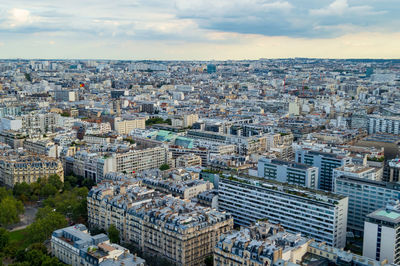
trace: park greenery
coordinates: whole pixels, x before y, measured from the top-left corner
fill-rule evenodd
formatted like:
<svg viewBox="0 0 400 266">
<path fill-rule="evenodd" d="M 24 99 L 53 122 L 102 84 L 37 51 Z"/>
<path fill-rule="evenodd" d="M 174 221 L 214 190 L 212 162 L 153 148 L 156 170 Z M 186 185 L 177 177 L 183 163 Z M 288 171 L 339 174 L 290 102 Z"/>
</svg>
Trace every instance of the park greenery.
<svg viewBox="0 0 400 266">
<path fill-rule="evenodd" d="M 146 126 L 150 126 L 154 124 L 166 124 L 171 125 L 172 123 L 171 119 L 169 119 L 169 118 L 165 120 L 160 117 L 153 117 L 155 118 L 150 118 L 146 120 Z"/>
<path fill-rule="evenodd" d="M 24 207 L 21 201 L 14 198 L 11 190 L 8 190 L 4 187 L 0 187 L 0 226 L 6 227 L 7 226 L 11 224 L 19 222 L 19 215 L 23 213 L 24 209 Z"/>
<path fill-rule="evenodd" d="M 86 199 L 89 189 L 94 185 L 93 181 L 73 176 L 66 176 L 63 184 L 58 175 L 53 175 L 46 178 L 40 179 L 36 182 L 30 184 L 24 183 L 16 184 L 12 190 L 8 190 L 2 186 L 0 189 L 0 266 L 4 263 L 8 265 L 18 266 L 31 265 L 64 265 L 57 260 L 48 253 L 48 249 L 43 244 L 48 242 L 53 231 L 76 223 L 87 223 L 87 204 Z M 24 229 L 14 231 L 10 232 L 4 228 L 19 221 L 19 215 L 23 213 L 24 209 L 24 204 L 31 204 L 39 201 L 40 207 L 36 214 L 35 221 Z"/>
</svg>

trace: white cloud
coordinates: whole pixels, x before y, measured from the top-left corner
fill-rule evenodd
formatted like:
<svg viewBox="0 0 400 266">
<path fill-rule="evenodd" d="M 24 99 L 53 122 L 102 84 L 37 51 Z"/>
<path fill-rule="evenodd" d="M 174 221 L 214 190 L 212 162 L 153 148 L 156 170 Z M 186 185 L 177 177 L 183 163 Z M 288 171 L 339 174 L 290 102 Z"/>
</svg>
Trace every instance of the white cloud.
<svg viewBox="0 0 400 266">
<path fill-rule="evenodd" d="M 386 13 L 381 11 L 379 12 L 375 12 L 371 6 L 364 5 L 360 6 L 350 6 L 348 2 L 348 0 L 334 0 L 331 4 L 326 7 L 319 9 L 311 9 L 310 12 L 311 15 L 324 16 L 339 16 L 347 14 L 356 15 L 376 15 L 382 14 Z"/>
<path fill-rule="evenodd" d="M 13 27 L 25 26 L 40 21 L 40 17 L 36 16 L 32 16 L 30 11 L 26 9 L 14 8 L 10 10 L 9 9 L 8 14 L 9 14 L 7 23 L 10 27 L 15 28 Z"/>
</svg>

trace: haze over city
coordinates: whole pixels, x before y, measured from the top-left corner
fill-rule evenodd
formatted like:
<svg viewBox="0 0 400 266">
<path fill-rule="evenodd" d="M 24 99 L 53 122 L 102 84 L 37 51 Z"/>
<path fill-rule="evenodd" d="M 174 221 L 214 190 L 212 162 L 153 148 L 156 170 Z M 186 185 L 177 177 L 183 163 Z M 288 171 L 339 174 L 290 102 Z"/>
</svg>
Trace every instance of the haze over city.
<svg viewBox="0 0 400 266">
<path fill-rule="evenodd" d="M 0 2 L 0 58 L 49 58 L 62 59 L 81 58 L 178 60 L 245 59 L 303 57 L 324 58 L 398 58 L 400 53 L 400 6 L 397 0 L 311 0 L 307 1 L 289 0 L 182 0 L 166 1 L 156 0 L 78 1 L 15 0 Z"/>
</svg>

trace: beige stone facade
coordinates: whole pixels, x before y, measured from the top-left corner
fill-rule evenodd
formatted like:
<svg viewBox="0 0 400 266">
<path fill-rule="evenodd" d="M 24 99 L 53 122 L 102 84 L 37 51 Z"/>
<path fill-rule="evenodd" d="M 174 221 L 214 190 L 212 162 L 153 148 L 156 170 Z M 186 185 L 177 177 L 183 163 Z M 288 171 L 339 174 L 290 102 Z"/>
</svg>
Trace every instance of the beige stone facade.
<svg viewBox="0 0 400 266">
<path fill-rule="evenodd" d="M 206 257 L 212 254 L 213 248 L 222 234 L 230 232 L 233 227 L 233 220 L 229 214 L 195 204 L 189 201 L 176 198 L 170 195 L 161 195 L 153 190 L 142 187 L 139 180 L 135 183 L 124 181 L 105 182 L 92 190 L 88 194 L 88 221 L 90 225 L 106 229 L 110 224 L 114 224 L 120 232 L 121 238 L 124 242 L 132 243 L 140 247 L 143 251 L 157 254 L 166 258 L 177 265 L 201 265 Z"/>
<path fill-rule="evenodd" d="M 16 183 L 20 183 L 25 182 L 29 184 L 35 182 L 40 178 L 46 178 L 51 175 L 56 174 L 60 176 L 62 183 L 64 179 L 64 174 L 63 167 L 62 163 L 58 160 L 51 158 L 42 156 L 38 156 L 26 155 L 27 156 L 7 157 L 0 157 L 0 183 L 12 188 Z"/>
</svg>

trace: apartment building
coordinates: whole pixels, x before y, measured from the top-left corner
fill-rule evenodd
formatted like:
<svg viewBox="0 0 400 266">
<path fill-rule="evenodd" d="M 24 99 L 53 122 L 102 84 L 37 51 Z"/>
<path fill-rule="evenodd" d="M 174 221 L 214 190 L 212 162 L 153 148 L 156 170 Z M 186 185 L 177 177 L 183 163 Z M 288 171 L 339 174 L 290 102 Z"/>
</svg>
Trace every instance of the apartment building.
<svg viewBox="0 0 400 266">
<path fill-rule="evenodd" d="M 398 158 L 387 161 L 385 166 L 385 170 L 383 178 L 384 181 L 391 182 L 399 182 L 400 180 L 400 160 L 399 158 Z"/>
<path fill-rule="evenodd" d="M 266 151 L 267 145 L 267 140 L 266 136 L 257 136 L 245 137 L 233 135 L 220 134 L 215 132 L 195 130 L 187 130 L 187 137 L 197 139 L 205 140 L 227 144 L 231 144 L 235 145 L 236 150 L 235 151 L 241 155 L 244 155 Z"/>
<path fill-rule="evenodd" d="M 28 151 L 35 154 L 44 155 L 49 157 L 58 158 L 59 153 L 58 148 L 58 147 L 53 141 L 49 140 L 40 140 L 26 139 L 23 144 L 23 148 Z"/>
<path fill-rule="evenodd" d="M 22 118 L 22 128 L 23 128 L 29 131 L 29 133 L 44 133 L 48 131 L 53 131 L 56 127 L 58 119 L 59 121 L 60 115 L 56 113 L 30 113 L 32 114 L 23 115 Z"/>
<path fill-rule="evenodd" d="M 284 182 L 297 185 L 313 188 L 318 188 L 318 168 L 304 164 L 293 162 L 275 159 L 267 158 L 260 158 L 258 162 L 258 177 L 276 180 L 280 182 Z"/>
<path fill-rule="evenodd" d="M 201 166 L 202 164 L 202 160 L 200 156 L 193 154 L 185 154 L 176 158 L 176 160 L 175 164 L 177 168 L 184 168 L 196 166 Z"/>
<path fill-rule="evenodd" d="M 9 187 L 13 187 L 16 183 L 20 183 L 25 182 L 29 184 L 35 182 L 40 178 L 46 178 L 51 175 L 56 174 L 60 177 L 61 181 L 65 180 L 64 179 L 64 172 L 62 163 L 58 160 L 53 158 L 43 156 L 29 155 L 14 155 L 10 156 L 0 156 L 0 183 Z"/>
<path fill-rule="evenodd" d="M 177 116 L 172 119 L 172 126 L 177 127 L 183 127 L 185 128 L 190 127 L 199 120 L 198 114 L 186 114 L 184 115 Z"/>
<path fill-rule="evenodd" d="M 398 117 L 390 116 L 372 115 L 368 117 L 367 123 L 368 133 L 370 134 L 379 133 L 400 134 L 400 118 Z"/>
<path fill-rule="evenodd" d="M 93 144 L 106 145 L 110 143 L 110 137 L 99 135 L 92 135 L 86 134 L 82 140 L 89 144 Z"/>
<path fill-rule="evenodd" d="M 347 265 L 370 266 L 387 266 L 392 265 L 387 260 L 380 262 L 374 259 L 352 253 L 348 251 L 330 246 L 323 242 L 318 242 L 310 238 L 303 237 L 301 234 L 295 234 L 287 232 L 283 226 L 263 221 L 259 221 L 249 227 L 242 227 L 240 231 L 235 231 L 222 237 L 214 249 L 214 265 L 218 266 L 227 265 L 248 265 L 257 266 L 272 265 L 276 266 L 319 265 Z"/>
<path fill-rule="evenodd" d="M 115 158 L 116 168 L 116 172 L 127 173 L 131 173 L 155 168 L 159 168 L 161 165 L 166 164 L 172 165 L 172 155 L 165 146 L 155 146 L 151 147 L 132 149 L 126 152 L 119 152 L 111 154 L 114 160 Z"/>
<path fill-rule="evenodd" d="M 383 169 L 382 168 L 378 168 L 366 166 L 350 164 L 349 164 L 337 168 L 333 170 L 333 177 L 334 179 L 338 177 L 343 176 L 362 178 L 373 180 L 382 180 Z"/>
<path fill-rule="evenodd" d="M 348 231 L 352 231 L 357 235 L 362 235 L 364 228 L 364 222 L 368 214 L 379 208 L 383 208 L 390 199 L 396 199 L 400 198 L 400 185 L 396 183 L 391 183 L 350 176 L 340 176 L 335 179 L 335 192 L 349 198 L 347 223 Z"/>
<path fill-rule="evenodd" d="M 114 128 L 119 134 L 124 135 L 128 134 L 133 130 L 138 128 L 141 129 L 145 129 L 146 125 L 145 123 L 146 119 L 144 118 L 138 118 L 126 120 L 124 120 L 120 117 L 118 117 L 114 119 Z"/>
<path fill-rule="evenodd" d="M 318 167 L 319 171 L 319 181 L 318 188 L 322 190 L 333 191 L 334 182 L 333 177 L 333 171 L 334 169 L 351 163 L 351 158 L 345 154 L 337 153 L 332 153 L 315 150 L 312 150 L 304 148 L 301 148 L 296 151 L 295 158 L 296 162 Z"/>
<path fill-rule="evenodd" d="M 74 157 L 67 157 L 66 160 L 72 164 L 72 169 L 68 169 L 69 171 L 71 170 L 76 176 L 80 176 L 85 178 L 89 178 L 96 182 L 103 179 L 105 174 L 109 172 L 116 172 L 116 165 L 115 160 L 112 156 L 105 154 L 104 155 L 97 153 L 91 153 L 84 151 L 80 151 L 75 153 Z"/>
<path fill-rule="evenodd" d="M 300 264 L 304 255 L 307 251 L 308 245 L 312 240 L 301 236 L 301 234 L 295 234 L 287 232 L 281 225 L 271 224 L 264 221 L 260 221 L 249 227 L 243 228 L 239 231 L 233 232 L 231 234 L 223 235 L 217 244 L 214 249 L 214 266 L 231 265 L 250 265 L 257 266 L 272 265 L 276 264 L 279 260 L 283 259 L 287 262 L 296 263 Z"/>
<path fill-rule="evenodd" d="M 345 246 L 348 203 L 348 198 L 344 196 L 307 188 L 301 188 L 288 184 L 262 178 L 247 177 L 232 177 L 222 176 L 219 180 L 219 210 L 231 213 L 234 218 L 235 224 L 247 226 L 260 219 L 267 219 L 272 223 L 278 223 L 285 227 L 289 232 L 297 233 L 301 233 L 318 241 L 324 241 L 329 245 L 341 248 Z"/>
<path fill-rule="evenodd" d="M 53 232 L 51 239 L 51 251 L 53 256 L 54 256 L 64 263 L 73 266 L 106 266 L 110 265 L 123 266 L 144 266 L 146 261 L 130 253 L 128 249 L 116 244 L 110 243 L 109 239 L 106 234 L 101 234 L 93 236 L 90 235 L 85 225 L 81 224 L 76 225 L 60 229 Z"/>
<path fill-rule="evenodd" d="M 390 200 L 384 208 L 381 208 L 367 215 L 367 220 L 365 221 L 364 230 L 363 255 L 370 258 L 375 259 L 378 261 L 388 261 L 389 263 L 400 264 L 400 202 L 397 200 Z"/>
<path fill-rule="evenodd" d="M 210 151 L 206 149 L 196 149 L 184 148 L 176 146 L 169 146 L 169 150 L 172 154 L 172 158 L 175 159 L 183 155 L 189 154 L 193 154 L 200 157 L 201 159 L 201 166 L 206 167 L 208 164 L 210 153 Z"/>
<path fill-rule="evenodd" d="M 370 266 L 396 266 L 386 260 L 387 261 L 380 261 L 370 258 L 366 256 L 361 256 L 342 249 L 337 248 L 327 245 L 326 243 L 313 241 L 309 244 L 306 255 L 303 258 L 303 263 L 299 265 L 315 265 L 314 263 L 321 265 L 326 265 L 327 263 L 335 265 L 347 265 Z M 283 266 L 284 264 L 279 265 Z"/>
<path fill-rule="evenodd" d="M 54 96 L 56 101 L 61 102 L 73 102 L 79 100 L 79 96 L 77 91 L 65 90 L 58 90 L 54 92 Z"/>
<path fill-rule="evenodd" d="M 4 131 L 0 132 L 0 142 L 8 145 L 13 149 L 17 149 L 23 147 L 23 144 L 27 136 L 16 131 L 8 130 L 2 130 Z"/>
<path fill-rule="evenodd" d="M 141 182 L 149 187 L 156 189 L 165 193 L 171 194 L 174 196 L 180 197 L 182 199 L 190 199 L 195 197 L 202 192 L 210 190 L 214 188 L 213 184 L 208 181 L 199 180 L 195 180 L 181 181 L 177 182 L 173 180 L 166 180 L 151 178 L 143 178 Z"/>
<path fill-rule="evenodd" d="M 183 126 L 186 127 L 190 127 L 199 120 L 199 118 L 198 114 L 187 114 L 183 115 Z"/>
<path fill-rule="evenodd" d="M 233 219 L 229 214 L 198 205 L 194 203 L 176 198 L 170 195 L 162 195 L 153 190 L 142 187 L 136 182 L 115 181 L 103 183 L 92 189 L 88 195 L 88 221 L 90 225 L 106 229 L 110 224 L 114 224 L 120 232 L 122 240 L 136 245 L 145 252 L 159 254 L 177 265 L 201 265 L 206 257 L 212 254 L 213 248 L 222 234 L 230 232 L 233 227 Z"/>
</svg>

